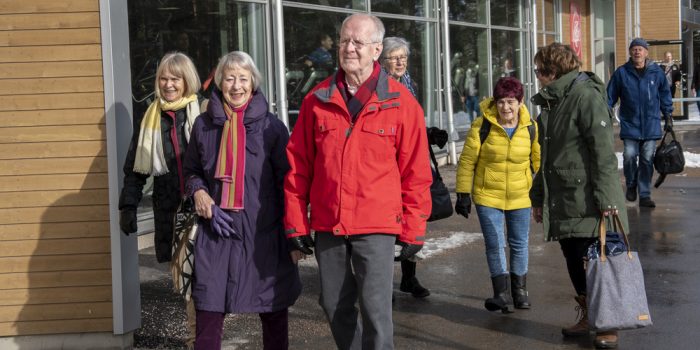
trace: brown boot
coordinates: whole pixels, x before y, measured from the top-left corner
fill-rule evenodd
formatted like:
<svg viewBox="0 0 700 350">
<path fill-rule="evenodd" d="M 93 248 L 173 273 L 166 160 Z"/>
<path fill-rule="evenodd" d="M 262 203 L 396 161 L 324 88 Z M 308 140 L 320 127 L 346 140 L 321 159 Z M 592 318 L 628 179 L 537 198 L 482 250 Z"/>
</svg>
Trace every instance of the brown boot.
<svg viewBox="0 0 700 350">
<path fill-rule="evenodd" d="M 589 334 L 590 329 L 589 328 L 587 316 L 587 312 L 586 295 L 580 295 L 575 297 L 575 299 L 578 304 L 576 307 L 578 322 L 574 325 L 570 327 L 566 328 L 562 328 L 562 334 L 568 337 L 585 336 Z"/>
<path fill-rule="evenodd" d="M 608 331 L 604 332 L 597 332 L 595 339 L 595 345 L 596 349 L 613 349 L 617 348 L 618 342 L 618 338 L 617 331 Z"/>
</svg>

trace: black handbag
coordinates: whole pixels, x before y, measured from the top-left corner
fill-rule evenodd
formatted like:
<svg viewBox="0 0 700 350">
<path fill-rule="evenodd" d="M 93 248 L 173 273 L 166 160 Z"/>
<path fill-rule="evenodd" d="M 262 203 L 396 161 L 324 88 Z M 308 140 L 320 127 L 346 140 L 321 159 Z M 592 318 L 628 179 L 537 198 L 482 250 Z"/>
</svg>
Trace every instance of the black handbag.
<svg viewBox="0 0 700 350">
<path fill-rule="evenodd" d="M 432 201 L 432 209 L 431 214 L 427 221 L 434 221 L 450 217 L 453 213 L 453 205 L 450 197 L 450 193 L 443 181 L 438 169 L 438 164 L 431 146 L 429 146 L 429 150 L 433 166 L 431 168 L 433 177 L 433 181 L 430 188 Z"/>
<path fill-rule="evenodd" d="M 684 170 L 685 162 L 682 148 L 680 144 L 676 139 L 675 134 L 671 126 L 668 126 L 661 141 L 656 150 L 653 161 L 654 167 L 659 174 L 659 176 L 654 185 L 657 189 L 664 181 L 667 174 L 675 174 L 680 173 Z M 672 136 L 667 143 L 666 139 L 669 134 Z"/>
<path fill-rule="evenodd" d="M 198 225 L 198 216 L 194 207 L 194 201 L 192 197 L 185 197 L 182 200 L 174 219 L 174 226 L 172 252 L 172 258 L 170 264 L 170 268 L 173 280 L 173 286 L 175 291 L 184 296 L 186 300 L 190 300 L 192 289 L 192 283 L 194 268 L 194 245 L 197 233 Z"/>
</svg>

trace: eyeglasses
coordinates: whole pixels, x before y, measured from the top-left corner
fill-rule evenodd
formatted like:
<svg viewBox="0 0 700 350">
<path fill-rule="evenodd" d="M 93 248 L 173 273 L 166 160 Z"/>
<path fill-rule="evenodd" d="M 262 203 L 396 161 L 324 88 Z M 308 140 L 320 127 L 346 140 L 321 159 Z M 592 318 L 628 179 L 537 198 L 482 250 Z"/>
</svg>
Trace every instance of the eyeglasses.
<svg viewBox="0 0 700 350">
<path fill-rule="evenodd" d="M 346 39 L 348 38 L 344 39 L 340 39 L 339 41 L 339 45 L 343 47 L 347 47 L 350 43 L 357 49 L 361 49 L 366 45 L 377 43 L 378 42 L 364 42 L 352 39 Z"/>
<path fill-rule="evenodd" d="M 385 60 L 389 61 L 393 61 L 397 63 L 400 61 L 403 63 L 406 63 L 408 57 L 404 55 L 405 56 L 395 56 L 385 57 Z"/>
</svg>

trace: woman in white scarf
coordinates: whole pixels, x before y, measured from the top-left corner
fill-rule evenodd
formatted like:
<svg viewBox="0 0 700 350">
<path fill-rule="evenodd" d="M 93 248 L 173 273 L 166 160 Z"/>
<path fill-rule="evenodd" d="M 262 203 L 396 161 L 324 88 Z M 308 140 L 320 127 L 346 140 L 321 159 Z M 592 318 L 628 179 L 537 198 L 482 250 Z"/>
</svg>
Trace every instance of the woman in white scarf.
<svg viewBox="0 0 700 350">
<path fill-rule="evenodd" d="M 189 139 L 191 129 L 195 119 L 200 113 L 198 98 L 197 94 L 201 85 L 195 66 L 189 57 L 182 53 L 174 52 L 165 55 L 160 62 L 155 79 L 155 98 L 140 121 L 134 124 L 135 128 L 124 166 L 124 184 L 119 201 L 120 217 L 120 228 L 127 235 L 137 231 L 137 208 L 142 197 L 143 188 L 149 176 L 154 176 L 152 203 L 154 215 L 154 242 L 157 262 L 171 261 L 174 217 L 184 191 L 184 180 L 182 176 L 182 161 Z"/>
</svg>

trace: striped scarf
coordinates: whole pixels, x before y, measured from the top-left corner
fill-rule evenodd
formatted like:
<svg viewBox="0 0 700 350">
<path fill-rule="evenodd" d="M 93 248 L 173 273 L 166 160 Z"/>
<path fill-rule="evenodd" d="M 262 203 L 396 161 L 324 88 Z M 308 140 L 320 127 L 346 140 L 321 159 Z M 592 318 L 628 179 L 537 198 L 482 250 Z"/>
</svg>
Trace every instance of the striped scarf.
<svg viewBox="0 0 700 350">
<path fill-rule="evenodd" d="M 345 72 L 341 69 L 338 70 L 336 78 L 336 84 L 342 95 L 354 123 L 359 113 L 365 105 L 370 99 L 376 88 L 381 69 L 379 64 L 375 61 L 373 67 L 373 71 L 368 79 L 361 85 L 353 96 L 349 96 L 345 79 Z"/>
<path fill-rule="evenodd" d="M 133 170 L 138 173 L 157 176 L 169 173 L 163 149 L 161 127 L 161 111 L 176 111 L 186 107 L 187 117 L 185 124 L 185 136 L 188 142 L 190 133 L 196 117 L 200 114 L 197 95 L 193 94 L 174 102 L 168 102 L 162 99 L 158 99 L 152 103 L 147 110 L 141 122 L 138 144 L 136 150 L 136 156 Z"/>
<path fill-rule="evenodd" d="M 227 119 L 224 124 L 217 161 L 215 178 L 222 182 L 222 191 L 220 208 L 224 209 L 235 210 L 243 209 L 244 182 L 245 168 L 246 131 L 243 122 L 244 116 L 244 112 L 248 105 L 249 100 L 246 104 L 238 108 L 232 108 L 228 103 L 224 102 L 223 106 Z"/>
</svg>

